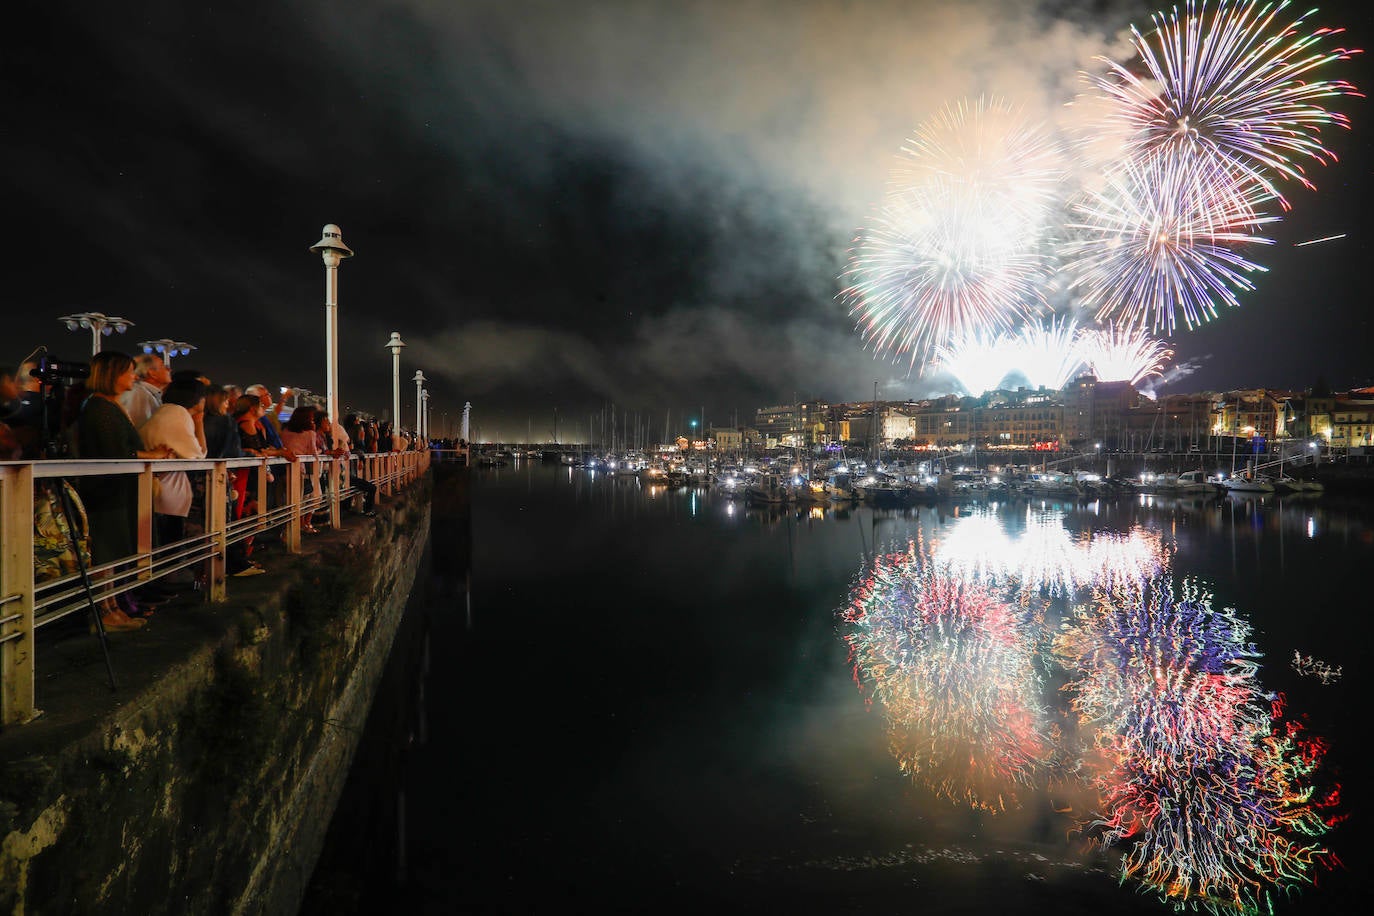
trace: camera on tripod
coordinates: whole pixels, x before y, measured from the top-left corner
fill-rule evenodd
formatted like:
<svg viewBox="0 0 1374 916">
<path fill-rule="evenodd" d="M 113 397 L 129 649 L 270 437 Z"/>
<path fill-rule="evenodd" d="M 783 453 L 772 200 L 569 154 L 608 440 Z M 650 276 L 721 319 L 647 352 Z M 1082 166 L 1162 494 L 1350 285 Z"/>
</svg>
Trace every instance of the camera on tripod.
<svg viewBox="0 0 1374 916">
<path fill-rule="evenodd" d="M 52 386 L 68 386 L 85 379 L 90 375 L 90 363 L 64 361 L 52 356 L 45 355 L 40 359 L 37 367 L 32 374 L 45 384 Z"/>
</svg>

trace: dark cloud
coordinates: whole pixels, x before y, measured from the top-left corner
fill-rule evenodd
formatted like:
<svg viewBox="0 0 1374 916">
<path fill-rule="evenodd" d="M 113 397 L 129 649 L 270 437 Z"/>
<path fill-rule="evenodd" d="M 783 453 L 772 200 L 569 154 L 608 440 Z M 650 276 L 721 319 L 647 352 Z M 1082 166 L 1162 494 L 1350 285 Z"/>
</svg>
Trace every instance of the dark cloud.
<svg viewBox="0 0 1374 916">
<path fill-rule="evenodd" d="M 405 376 L 422 367 L 452 417 L 470 400 L 489 435 L 502 415 L 519 419 L 558 400 L 569 412 L 613 402 L 636 410 L 702 402 L 714 416 L 799 397 L 868 398 L 876 378 L 887 396 L 929 394 L 941 386 L 866 352 L 835 292 L 848 245 L 880 195 L 892 155 L 914 126 L 952 99 L 1002 95 L 1061 128 L 1085 117 L 1066 102 L 1095 55 L 1120 53 L 1122 28 L 1149 12 L 1142 4 L 986 2 L 644 2 L 560 3 L 400 0 L 342 5 L 315 0 L 240 3 L 233 11 L 169 2 L 140 3 L 137 9 L 59 1 L 19 6 L 0 58 L 12 130 L 0 152 L 0 178 L 16 235 L 8 275 L 15 357 L 40 342 L 67 356 L 85 345 L 52 319 L 78 308 L 133 317 L 137 334 L 194 341 L 202 367 L 223 379 L 323 387 L 322 267 L 305 249 L 332 220 L 359 254 L 340 273 L 342 399 L 380 412 L 390 404 L 389 332 L 406 338 Z M 1338 322 L 1367 321 L 1350 306 L 1369 301 L 1368 280 L 1349 269 L 1365 249 L 1368 187 L 1368 140 L 1358 127 L 1338 148 L 1345 161 L 1318 176 L 1319 194 L 1296 198 L 1291 230 L 1303 239 L 1345 230 L 1347 241 L 1284 251 L 1243 309 L 1175 344 L 1182 360 L 1218 353 L 1190 379 L 1198 384 L 1288 384 L 1325 360 L 1334 382 L 1364 360 Z M 1358 10 L 1347 23 L 1368 43 L 1369 12 Z M 1295 333 L 1287 325 L 1300 311 L 1321 324 Z"/>
</svg>

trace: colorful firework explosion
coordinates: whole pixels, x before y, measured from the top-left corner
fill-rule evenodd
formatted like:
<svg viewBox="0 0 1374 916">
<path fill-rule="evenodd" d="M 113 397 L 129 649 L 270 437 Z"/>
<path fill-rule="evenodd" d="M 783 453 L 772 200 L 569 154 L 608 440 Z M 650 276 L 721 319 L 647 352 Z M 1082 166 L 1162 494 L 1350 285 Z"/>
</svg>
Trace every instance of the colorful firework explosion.
<svg viewBox="0 0 1374 916">
<path fill-rule="evenodd" d="M 1095 309 L 1099 320 L 1174 333 L 1179 315 L 1190 329 L 1217 315 L 1217 302 L 1237 307 L 1236 292 L 1254 289 L 1248 275 L 1265 270 L 1240 253 L 1246 245 L 1271 243 L 1255 231 L 1274 219 L 1256 212 L 1257 201 L 1226 175 L 1206 179 L 1197 174 L 1204 166 L 1192 161 L 1176 164 L 1164 158 L 1152 158 L 1140 163 L 1128 159 L 1107 176 L 1105 187 L 1074 204 L 1069 239 L 1063 247 L 1066 268 L 1085 305 Z"/>
<path fill-rule="evenodd" d="M 865 340 L 877 349 L 925 366 L 934 347 L 975 333 L 1007 328 L 1040 308 L 1048 269 L 1041 240 L 1061 181 L 1060 149 L 1044 131 L 1014 109 L 997 102 L 951 105 L 921 127 L 902 149 L 880 212 L 855 241 L 841 295 Z"/>
<path fill-rule="evenodd" d="M 1327 100 L 1360 93 L 1345 80 L 1314 78 L 1314 71 L 1330 63 L 1346 60 L 1358 52 L 1344 48 L 1321 49 L 1320 45 L 1343 32 L 1338 29 L 1305 30 L 1304 23 L 1312 9 L 1284 25 L 1278 18 L 1289 3 L 1219 2 L 1210 10 L 1207 1 L 1188 0 L 1182 14 L 1176 9 L 1153 16 L 1154 28 L 1144 34 L 1133 28 L 1134 45 L 1145 71 L 1141 74 L 1109 60 L 1107 73 L 1090 81 L 1114 104 L 1115 117 L 1126 125 L 1131 152 L 1138 158 L 1198 159 L 1258 185 L 1287 209 L 1289 205 L 1274 185 L 1275 178 L 1291 178 L 1311 188 L 1300 159 L 1324 164 L 1336 158 L 1320 141 L 1323 127 L 1349 127 L 1348 117 L 1322 107 Z"/>
</svg>

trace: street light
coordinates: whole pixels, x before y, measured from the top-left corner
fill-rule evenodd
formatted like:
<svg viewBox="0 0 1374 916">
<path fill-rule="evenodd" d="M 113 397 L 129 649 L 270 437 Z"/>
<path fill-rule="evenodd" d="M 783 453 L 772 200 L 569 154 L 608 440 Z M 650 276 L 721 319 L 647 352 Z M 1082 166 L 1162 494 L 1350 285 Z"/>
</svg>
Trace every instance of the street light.
<svg viewBox="0 0 1374 916">
<path fill-rule="evenodd" d="M 101 351 L 101 335 L 107 336 L 116 331 L 122 334 L 135 323 L 122 317 L 108 316 L 98 312 L 82 312 L 60 317 L 59 321 L 65 323 L 68 330 L 90 329 L 92 336 L 92 356 Z"/>
<path fill-rule="evenodd" d="M 421 390 L 422 419 L 422 423 L 420 427 L 420 438 L 422 442 L 428 442 L 429 417 L 429 405 L 430 395 L 427 390 Z"/>
<path fill-rule="evenodd" d="M 423 385 L 426 380 L 421 370 L 417 369 L 413 379 L 416 386 L 416 433 L 419 434 L 422 426 L 422 410 L 423 412 L 422 397 Z"/>
<path fill-rule="evenodd" d="M 337 269 L 342 259 L 354 257 L 354 252 L 342 241 L 340 228 L 334 224 L 325 224 L 321 239 L 309 248 L 310 252 L 320 254 L 325 267 L 326 291 L 325 297 L 326 315 L 327 386 L 326 395 L 326 411 L 332 423 L 337 423 L 338 373 L 337 358 L 338 354 L 337 317 Z"/>
<path fill-rule="evenodd" d="M 393 357 L 393 395 L 391 419 L 393 426 L 399 428 L 400 398 L 399 386 L 400 382 L 400 351 L 407 346 L 401 339 L 399 332 L 393 331 L 388 342 L 383 347 L 391 350 Z"/>
<path fill-rule="evenodd" d="M 146 355 L 155 353 L 161 356 L 166 366 L 170 369 L 173 357 L 177 355 L 187 355 L 197 348 L 189 343 L 165 339 L 160 339 L 144 341 L 138 344 Z"/>
</svg>

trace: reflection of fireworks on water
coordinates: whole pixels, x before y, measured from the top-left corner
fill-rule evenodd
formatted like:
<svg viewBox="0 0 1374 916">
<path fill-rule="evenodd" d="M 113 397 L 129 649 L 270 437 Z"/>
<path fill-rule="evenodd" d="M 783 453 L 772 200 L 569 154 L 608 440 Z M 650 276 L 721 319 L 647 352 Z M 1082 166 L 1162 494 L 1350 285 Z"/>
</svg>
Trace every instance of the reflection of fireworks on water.
<svg viewBox="0 0 1374 916">
<path fill-rule="evenodd" d="M 1142 331 L 1109 327 L 1098 330 L 1085 330 L 1080 334 L 1079 341 L 1084 361 L 1091 367 L 1095 376 L 1102 381 L 1129 381 L 1134 384 L 1161 374 L 1174 353 L 1163 341 L 1152 338 Z"/>
<path fill-rule="evenodd" d="M 1268 911 L 1275 898 L 1311 882 L 1318 868 L 1329 863 L 1329 854 L 1315 839 L 1328 830 L 1308 782 L 1322 751 L 1318 742 L 1302 740 L 1295 726 L 1278 722 L 1278 708 L 1256 682 L 1258 651 L 1247 641 L 1251 629 L 1229 609 L 1215 610 L 1206 591 L 1185 583 L 1177 597 L 1167 581 L 1158 578 L 1143 588 L 1101 593 L 1093 606 L 1081 610 L 1055 643 L 1061 659 L 1080 676 L 1067 687 L 1081 721 L 1097 733 L 1097 752 L 1087 763 L 1101 798 L 1102 811 L 1093 824 L 1105 845 L 1129 841 L 1122 862 L 1122 880 L 1137 880 L 1171 903 L 1220 913 Z"/>
<path fill-rule="evenodd" d="M 1348 81 L 1313 79 L 1313 70 L 1360 52 L 1339 48 L 1321 50 L 1318 46 L 1342 30 L 1301 31 L 1310 11 L 1276 28 L 1275 20 L 1287 4 L 1219 1 L 1210 12 L 1207 3 L 1189 1 L 1182 16 L 1177 9 L 1154 15 L 1155 28 L 1143 34 L 1132 28 L 1135 48 L 1148 73 L 1140 75 L 1112 61 L 1107 73 L 1091 81 L 1114 103 L 1113 110 L 1126 128 L 1135 156 L 1197 159 L 1260 186 L 1283 201 L 1265 173 L 1311 185 L 1295 157 L 1323 163 L 1336 157 L 1321 145 L 1320 130 L 1327 125 L 1350 126 L 1346 116 L 1328 111 L 1318 103 L 1343 95 L 1360 95 Z"/>
<path fill-rule="evenodd" d="M 906 552 L 877 557 L 870 573 L 854 588 L 843 616 L 857 681 L 872 690 L 887 719 L 890 745 L 900 767 L 938 795 L 994 812 L 1017 804 L 1017 791 L 1048 763 L 1052 749 L 1043 710 L 1037 704 L 1041 686 L 1034 665 L 1033 639 L 1013 606 L 992 589 L 922 567 L 913 544 Z"/>
<path fill-rule="evenodd" d="M 1005 335 L 976 332 L 949 344 L 936 346 L 934 350 L 934 358 L 940 369 L 954 377 L 967 394 L 977 396 L 996 387 L 1007 373 L 1008 367 L 1006 363 L 1009 341 Z"/>
<path fill-rule="evenodd" d="M 1010 586 L 1017 589 L 1023 602 L 1034 594 L 1062 595 L 1093 584 L 1114 588 L 1145 580 L 1167 569 L 1168 556 L 1158 533 L 1138 527 L 1123 535 L 1098 533 L 1086 538 L 1074 538 L 1064 526 L 1065 512 L 1027 510 L 1024 532 L 1014 539 L 1006 534 L 993 512 L 976 513 L 960 519 L 936 540 L 930 562 L 943 574 L 991 586 Z"/>
<path fill-rule="evenodd" d="M 951 105 L 921 127 L 902 149 L 882 210 L 869 228 L 861 231 L 845 273 L 843 297 L 866 340 L 880 350 L 907 357 L 912 365 L 927 362 L 933 347 L 980 332 L 1007 328 L 1040 305 L 1046 266 L 1041 239 L 1061 177 L 1061 153 L 1048 134 L 1020 113 L 998 102 Z"/>
</svg>

